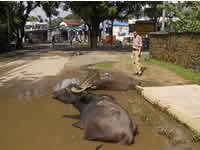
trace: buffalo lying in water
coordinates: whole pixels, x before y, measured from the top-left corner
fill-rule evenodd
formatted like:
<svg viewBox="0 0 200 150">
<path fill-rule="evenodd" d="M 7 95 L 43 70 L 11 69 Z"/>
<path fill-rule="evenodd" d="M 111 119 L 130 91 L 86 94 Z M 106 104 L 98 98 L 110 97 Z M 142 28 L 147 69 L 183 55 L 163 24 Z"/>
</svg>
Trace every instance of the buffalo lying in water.
<svg viewBox="0 0 200 150">
<path fill-rule="evenodd" d="M 53 94 L 53 98 L 65 104 L 72 104 L 75 108 L 79 110 L 80 114 L 80 121 L 72 125 L 79 128 L 84 129 L 84 138 L 88 140 L 94 140 L 110 142 L 117 142 L 121 144 L 132 144 L 134 141 L 134 137 L 136 133 L 137 128 L 135 123 L 129 116 L 127 111 L 120 106 L 114 99 L 113 97 L 106 95 L 96 94 L 88 92 L 85 89 L 92 85 L 87 83 L 85 87 L 81 87 L 76 84 L 76 82 L 71 82 L 69 80 L 67 87 L 59 89 L 54 90 Z"/>
</svg>

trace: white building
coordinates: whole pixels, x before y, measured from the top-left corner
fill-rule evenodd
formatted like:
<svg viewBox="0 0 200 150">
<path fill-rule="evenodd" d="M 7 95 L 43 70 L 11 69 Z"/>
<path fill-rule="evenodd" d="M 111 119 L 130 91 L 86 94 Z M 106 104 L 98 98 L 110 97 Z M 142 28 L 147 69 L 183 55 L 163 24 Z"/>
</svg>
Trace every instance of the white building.
<svg viewBox="0 0 200 150">
<path fill-rule="evenodd" d="M 115 36 L 116 40 L 123 41 L 124 41 L 124 38 L 129 37 L 129 24 L 127 22 L 117 21 L 119 20 L 114 20 L 113 25 L 113 36 Z M 109 21 L 106 22 L 106 26 L 107 28 L 109 24 L 110 27 L 111 22 Z"/>
<path fill-rule="evenodd" d="M 48 24 L 47 23 L 43 23 L 36 21 L 33 22 L 27 21 L 25 25 L 25 36 L 23 40 L 25 43 L 25 41 L 27 42 L 34 43 L 43 42 L 47 42 L 47 37 L 48 31 L 47 33 L 48 28 Z"/>
<path fill-rule="evenodd" d="M 48 28 L 48 24 L 44 22 L 40 22 L 36 21 L 33 22 L 27 21 L 25 27 L 25 31 L 29 31 L 40 30 L 47 30 Z"/>
<path fill-rule="evenodd" d="M 114 25 L 113 28 L 113 35 L 116 36 L 116 40 L 122 41 L 125 39 L 123 38 L 129 37 L 129 26 L 123 25 Z"/>
</svg>

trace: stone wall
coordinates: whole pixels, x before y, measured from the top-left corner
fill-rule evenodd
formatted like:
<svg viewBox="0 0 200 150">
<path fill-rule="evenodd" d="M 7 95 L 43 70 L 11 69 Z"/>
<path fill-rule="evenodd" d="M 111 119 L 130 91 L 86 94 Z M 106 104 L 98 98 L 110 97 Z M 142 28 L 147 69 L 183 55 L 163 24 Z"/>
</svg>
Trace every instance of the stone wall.
<svg viewBox="0 0 200 150">
<path fill-rule="evenodd" d="M 169 33 L 153 32 L 155 33 L 150 33 L 150 56 L 153 58 L 157 59 L 162 60 L 176 64 L 178 64 L 184 66 L 185 68 L 189 68 L 196 72 L 200 72 L 200 33 Z"/>
</svg>

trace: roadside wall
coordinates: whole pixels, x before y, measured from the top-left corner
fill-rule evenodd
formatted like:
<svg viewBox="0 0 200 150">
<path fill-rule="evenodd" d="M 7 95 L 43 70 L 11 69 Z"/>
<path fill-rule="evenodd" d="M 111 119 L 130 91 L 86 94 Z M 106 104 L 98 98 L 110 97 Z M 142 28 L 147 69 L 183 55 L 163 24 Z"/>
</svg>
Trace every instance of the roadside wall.
<svg viewBox="0 0 200 150">
<path fill-rule="evenodd" d="M 171 32 L 173 33 L 168 33 L 164 32 L 164 33 L 157 32 L 153 32 L 151 33 L 150 34 L 150 56 L 153 58 L 157 59 L 162 60 L 176 64 L 178 64 L 184 66 L 185 68 L 189 68 L 196 72 L 200 72 L 200 33 L 177 33 Z"/>
</svg>

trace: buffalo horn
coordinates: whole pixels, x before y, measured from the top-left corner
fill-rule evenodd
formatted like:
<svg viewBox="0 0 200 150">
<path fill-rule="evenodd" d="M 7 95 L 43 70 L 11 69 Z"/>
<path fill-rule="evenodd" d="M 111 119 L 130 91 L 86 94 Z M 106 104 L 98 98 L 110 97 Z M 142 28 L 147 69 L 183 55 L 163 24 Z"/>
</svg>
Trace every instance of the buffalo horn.
<svg viewBox="0 0 200 150">
<path fill-rule="evenodd" d="M 79 93 L 87 89 L 88 88 L 92 87 L 93 85 L 93 81 L 97 78 L 99 77 L 99 72 L 96 71 L 90 72 L 89 73 L 85 80 L 84 79 L 80 86 L 80 89 L 75 88 L 77 87 L 73 87 L 72 86 L 71 91 L 75 93 Z"/>
</svg>

